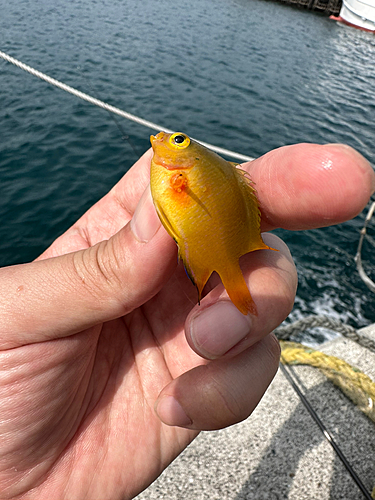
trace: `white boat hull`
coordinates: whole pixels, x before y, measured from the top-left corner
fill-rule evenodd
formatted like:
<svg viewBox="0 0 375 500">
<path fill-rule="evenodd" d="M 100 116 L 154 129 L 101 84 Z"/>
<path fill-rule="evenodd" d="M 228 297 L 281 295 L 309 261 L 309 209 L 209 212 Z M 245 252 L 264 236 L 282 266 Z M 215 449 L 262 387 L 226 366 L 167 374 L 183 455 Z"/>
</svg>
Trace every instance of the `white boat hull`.
<svg viewBox="0 0 375 500">
<path fill-rule="evenodd" d="M 344 0 L 338 17 L 333 17 L 333 19 L 340 21 L 352 26 L 365 30 L 375 32 L 375 0 Z"/>
</svg>

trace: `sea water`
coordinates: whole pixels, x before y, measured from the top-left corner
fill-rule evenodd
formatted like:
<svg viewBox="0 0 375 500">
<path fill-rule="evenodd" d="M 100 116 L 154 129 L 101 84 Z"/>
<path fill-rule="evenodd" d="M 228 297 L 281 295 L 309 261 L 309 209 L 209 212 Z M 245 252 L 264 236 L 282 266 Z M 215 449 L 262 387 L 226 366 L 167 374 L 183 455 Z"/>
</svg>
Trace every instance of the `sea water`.
<svg viewBox="0 0 375 500">
<path fill-rule="evenodd" d="M 175 130 L 181 130 L 198 139 L 255 157 L 277 147 L 300 142 L 342 142 L 357 148 L 370 162 L 375 163 L 374 128 L 375 104 L 375 37 L 371 34 L 340 25 L 322 15 L 264 0 L 192 0 L 188 2 L 121 0 L 51 0 L 6 2 L 1 0 L 0 49 L 51 76 L 122 109 Z M 112 187 L 148 147 L 151 130 L 122 119 L 115 121 L 109 113 L 47 84 L 0 59 L 0 266 L 31 261 Z M 300 232 L 276 231 L 290 245 L 299 273 L 299 288 L 291 320 L 310 314 L 327 314 L 359 327 L 375 321 L 374 297 L 358 276 L 353 260 L 364 218 L 363 213 L 353 220 L 333 227 Z M 374 278 L 374 239 L 365 240 L 362 257 L 366 271 Z M 324 332 L 318 341 L 327 338 L 328 332 Z M 373 223 L 368 234 L 375 234 Z"/>
</svg>

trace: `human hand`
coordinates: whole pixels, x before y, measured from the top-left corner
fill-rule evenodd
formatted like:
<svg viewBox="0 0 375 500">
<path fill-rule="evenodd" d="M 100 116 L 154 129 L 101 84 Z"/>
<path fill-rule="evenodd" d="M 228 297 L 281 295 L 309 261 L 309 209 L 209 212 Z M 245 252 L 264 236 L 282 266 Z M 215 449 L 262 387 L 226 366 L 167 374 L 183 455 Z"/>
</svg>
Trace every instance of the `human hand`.
<svg viewBox="0 0 375 500">
<path fill-rule="evenodd" d="M 149 150 L 114 188 L 63 235 L 34 263 L 0 269 L 0 484 L 1 498 L 48 499 L 130 499 L 150 484 L 196 435 L 199 430 L 225 427 L 246 418 L 256 406 L 277 370 L 279 353 L 277 342 L 269 333 L 288 315 L 293 303 L 297 281 L 295 268 L 286 246 L 274 235 L 264 235 L 266 243 L 280 250 L 255 252 L 241 258 L 241 265 L 258 309 L 258 317 L 245 317 L 229 302 L 225 290 L 215 276 L 210 279 L 200 306 L 196 305 L 196 291 L 177 262 L 176 246 L 161 226 L 153 207 L 148 187 L 151 152 Z M 374 174 L 369 164 L 358 153 L 344 146 L 297 145 L 278 149 L 245 166 L 255 182 L 262 211 L 262 230 L 275 228 L 302 229 L 339 223 L 354 216 L 362 210 L 375 186 Z"/>
</svg>

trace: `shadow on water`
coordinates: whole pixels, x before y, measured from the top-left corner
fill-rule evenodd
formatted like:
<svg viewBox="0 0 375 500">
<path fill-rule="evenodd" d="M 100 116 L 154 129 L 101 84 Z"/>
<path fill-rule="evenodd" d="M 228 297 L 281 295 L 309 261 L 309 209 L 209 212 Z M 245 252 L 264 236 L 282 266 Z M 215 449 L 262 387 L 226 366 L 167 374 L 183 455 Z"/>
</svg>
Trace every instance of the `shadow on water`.
<svg viewBox="0 0 375 500">
<path fill-rule="evenodd" d="M 275 500 L 293 498 L 309 500 L 319 498 L 326 499 L 326 484 L 329 483 L 329 500 L 363 500 L 363 495 L 312 419 L 308 415 L 301 402 L 289 417 L 274 435 L 256 468 L 243 485 L 235 500 Z M 375 465 L 373 459 L 373 451 L 375 447 L 375 434 L 371 431 L 372 423 L 337 390 L 329 382 L 324 382 L 306 391 L 305 395 L 319 414 L 349 462 L 370 493 L 375 483 Z M 313 462 L 314 466 L 308 466 Z"/>
</svg>

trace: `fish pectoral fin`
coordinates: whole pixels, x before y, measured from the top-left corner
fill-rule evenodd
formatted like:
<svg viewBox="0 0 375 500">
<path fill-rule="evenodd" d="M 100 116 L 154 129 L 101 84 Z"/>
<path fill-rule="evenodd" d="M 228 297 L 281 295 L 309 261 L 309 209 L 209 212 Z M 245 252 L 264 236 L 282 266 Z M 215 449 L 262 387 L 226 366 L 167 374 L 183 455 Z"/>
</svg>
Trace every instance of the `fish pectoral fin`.
<svg viewBox="0 0 375 500">
<path fill-rule="evenodd" d="M 239 263 L 236 263 L 236 265 L 226 268 L 224 272 L 219 272 L 220 277 L 230 299 L 242 314 L 246 315 L 250 313 L 256 316 L 258 315 L 256 306 L 252 298 L 242 273 Z"/>
<path fill-rule="evenodd" d="M 176 229 L 171 223 L 168 218 L 164 211 L 158 202 L 154 200 L 154 204 L 158 215 L 164 227 L 168 233 L 175 241 L 177 244 L 180 237 Z"/>
</svg>

